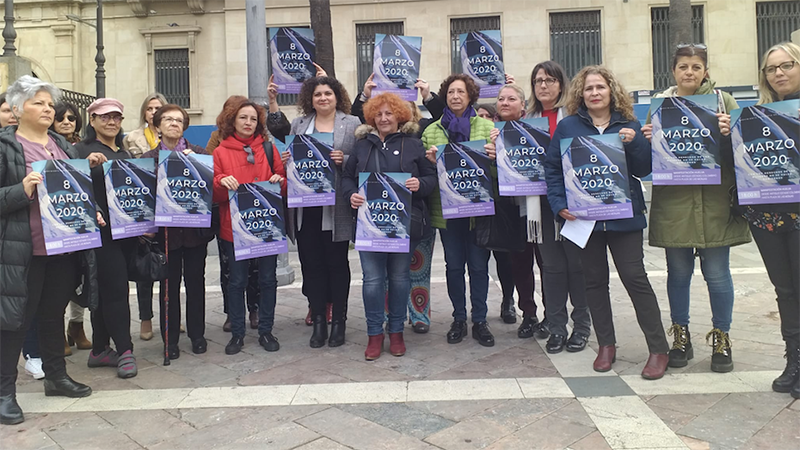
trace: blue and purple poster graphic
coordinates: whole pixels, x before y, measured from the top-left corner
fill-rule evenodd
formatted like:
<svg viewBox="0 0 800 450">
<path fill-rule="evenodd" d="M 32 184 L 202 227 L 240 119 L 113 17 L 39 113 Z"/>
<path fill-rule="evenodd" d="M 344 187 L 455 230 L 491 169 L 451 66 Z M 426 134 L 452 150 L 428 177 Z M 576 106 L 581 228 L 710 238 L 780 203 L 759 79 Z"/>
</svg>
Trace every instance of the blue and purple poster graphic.
<svg viewBox="0 0 800 450">
<path fill-rule="evenodd" d="M 103 166 L 109 217 L 109 224 L 113 240 L 140 236 L 146 233 L 155 233 L 158 229 L 155 225 L 156 181 L 154 157 L 140 159 L 122 159 L 107 161 Z"/>
<path fill-rule="evenodd" d="M 412 194 L 404 183 L 412 176 L 407 173 L 375 173 L 361 172 L 359 176 L 359 194 L 365 198 L 365 203 L 358 208 L 356 232 L 355 249 L 360 251 L 392 253 L 408 253 L 410 248 L 410 227 Z"/>
<path fill-rule="evenodd" d="M 372 90 L 374 94 L 389 92 L 397 95 L 401 98 L 408 101 L 416 101 L 418 94 L 414 86 L 419 76 L 421 56 L 421 37 L 376 34 L 373 58 L 373 80 L 378 86 Z"/>
<path fill-rule="evenodd" d="M 229 191 L 229 199 L 235 259 L 236 261 L 280 254 L 288 252 L 288 243 L 285 225 L 286 218 L 279 183 L 261 182 L 241 184 L 236 191 Z"/>
<path fill-rule="evenodd" d="M 437 168 L 443 216 L 444 220 L 467 217 L 488 216 L 495 214 L 494 201 L 492 197 L 493 183 L 490 171 L 491 162 L 483 147 L 486 141 L 479 140 L 437 146 Z"/>
<path fill-rule="evenodd" d="M 485 31 L 475 31 L 459 35 L 459 49 L 463 72 L 473 78 L 480 89 L 480 98 L 493 98 L 497 96 L 500 90 L 506 83 L 503 60 L 502 39 L 500 30 L 487 30 Z"/>
<path fill-rule="evenodd" d="M 158 155 L 159 161 L 157 173 L 156 203 L 155 222 L 158 227 L 178 227 L 207 228 L 211 226 L 211 213 L 213 178 L 213 155 L 203 155 L 192 153 L 188 155 L 181 152 L 161 150 Z"/>
<path fill-rule="evenodd" d="M 496 147 L 499 194 L 503 196 L 514 196 L 547 195 L 544 168 L 544 162 L 546 155 L 546 151 L 550 143 L 549 122 L 548 118 L 535 118 L 516 121 L 500 122 L 495 123 L 495 127 L 501 131 L 495 142 Z"/>
<path fill-rule="evenodd" d="M 315 59 L 315 43 L 313 31 L 309 28 L 281 28 L 268 28 L 271 69 L 274 83 L 278 85 L 278 92 L 296 94 L 300 92 L 300 87 L 304 81 L 316 75 L 316 69 L 313 64 Z"/>
<path fill-rule="evenodd" d="M 329 152 L 333 151 L 333 133 L 315 133 L 304 135 L 289 135 L 286 140 L 291 155 L 286 165 L 287 181 L 287 192 L 288 208 L 335 205 L 336 200 L 335 185 L 335 168 Z"/>
</svg>

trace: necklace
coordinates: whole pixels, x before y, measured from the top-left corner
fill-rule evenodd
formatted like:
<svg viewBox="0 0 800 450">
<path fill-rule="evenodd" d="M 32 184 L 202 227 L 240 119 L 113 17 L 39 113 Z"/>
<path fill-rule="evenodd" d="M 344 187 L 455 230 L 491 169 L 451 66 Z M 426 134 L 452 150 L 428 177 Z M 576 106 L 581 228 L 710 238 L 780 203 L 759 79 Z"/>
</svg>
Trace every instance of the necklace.
<svg viewBox="0 0 800 450">
<path fill-rule="evenodd" d="M 602 123 L 598 124 L 593 121 L 594 126 L 597 127 L 603 127 L 609 124 L 610 122 L 610 117 L 609 120 L 606 121 Z"/>
</svg>

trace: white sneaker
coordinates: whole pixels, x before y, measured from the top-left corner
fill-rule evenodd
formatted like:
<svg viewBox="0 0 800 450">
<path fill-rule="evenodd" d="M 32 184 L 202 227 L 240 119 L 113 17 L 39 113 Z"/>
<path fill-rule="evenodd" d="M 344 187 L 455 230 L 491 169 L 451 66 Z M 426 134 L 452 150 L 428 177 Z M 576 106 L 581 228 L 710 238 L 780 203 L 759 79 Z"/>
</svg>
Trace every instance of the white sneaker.
<svg viewBox="0 0 800 450">
<path fill-rule="evenodd" d="M 42 362 L 41 358 L 32 358 L 28 355 L 26 355 L 25 372 L 31 376 L 35 379 L 41 379 L 45 377 L 42 367 Z"/>
</svg>

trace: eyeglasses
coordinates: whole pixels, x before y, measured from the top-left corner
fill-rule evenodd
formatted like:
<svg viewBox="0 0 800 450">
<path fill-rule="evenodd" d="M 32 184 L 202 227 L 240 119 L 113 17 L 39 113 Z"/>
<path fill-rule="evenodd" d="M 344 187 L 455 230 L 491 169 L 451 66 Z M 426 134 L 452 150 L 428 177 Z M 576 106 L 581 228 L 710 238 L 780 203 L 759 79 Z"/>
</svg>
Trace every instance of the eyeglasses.
<svg viewBox="0 0 800 450">
<path fill-rule="evenodd" d="M 115 114 L 108 114 L 96 115 L 97 114 L 93 115 L 93 117 L 97 117 L 103 123 L 114 122 L 121 123 L 124 119 L 125 118 L 121 115 Z"/>
<path fill-rule="evenodd" d="M 539 86 L 543 84 L 543 82 L 546 86 L 550 87 L 558 81 L 556 78 L 552 77 L 548 77 L 546 78 L 537 78 L 533 80 L 533 81 L 534 86 Z"/>
<path fill-rule="evenodd" d="M 695 48 L 703 50 L 707 50 L 707 46 L 704 44 L 679 44 L 675 47 L 678 49 L 689 48 Z"/>
<path fill-rule="evenodd" d="M 65 119 L 73 123 L 76 121 L 76 116 L 72 115 L 67 115 L 69 116 L 63 116 L 61 119 L 57 118 L 57 122 L 61 122 L 65 120 Z"/>
<path fill-rule="evenodd" d="M 182 125 L 184 121 L 183 120 L 182 118 L 165 117 L 161 118 L 162 122 L 166 122 L 168 124 L 176 123 L 180 125 Z"/>
<path fill-rule="evenodd" d="M 778 68 L 784 73 L 791 71 L 794 67 L 797 61 L 789 61 L 776 65 L 768 66 L 764 67 L 763 71 L 766 75 L 770 76 L 775 74 Z"/>
<path fill-rule="evenodd" d="M 255 160 L 253 150 L 250 146 L 246 145 L 243 149 L 247 154 L 247 162 L 251 164 L 255 164 Z"/>
</svg>

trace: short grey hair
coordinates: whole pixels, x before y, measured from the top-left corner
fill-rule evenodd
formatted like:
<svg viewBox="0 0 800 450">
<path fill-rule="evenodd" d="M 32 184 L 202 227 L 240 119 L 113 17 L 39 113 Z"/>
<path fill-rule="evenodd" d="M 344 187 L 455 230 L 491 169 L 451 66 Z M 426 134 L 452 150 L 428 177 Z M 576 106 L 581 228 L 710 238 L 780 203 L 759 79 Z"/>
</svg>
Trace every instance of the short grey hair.
<svg viewBox="0 0 800 450">
<path fill-rule="evenodd" d="M 23 104 L 37 95 L 40 91 L 44 91 L 50 94 L 54 103 L 58 102 L 62 95 L 61 90 L 54 85 L 43 81 L 30 75 L 24 75 L 15 81 L 9 88 L 6 94 L 7 102 L 12 109 L 16 106 L 19 112 L 23 112 Z"/>
</svg>

